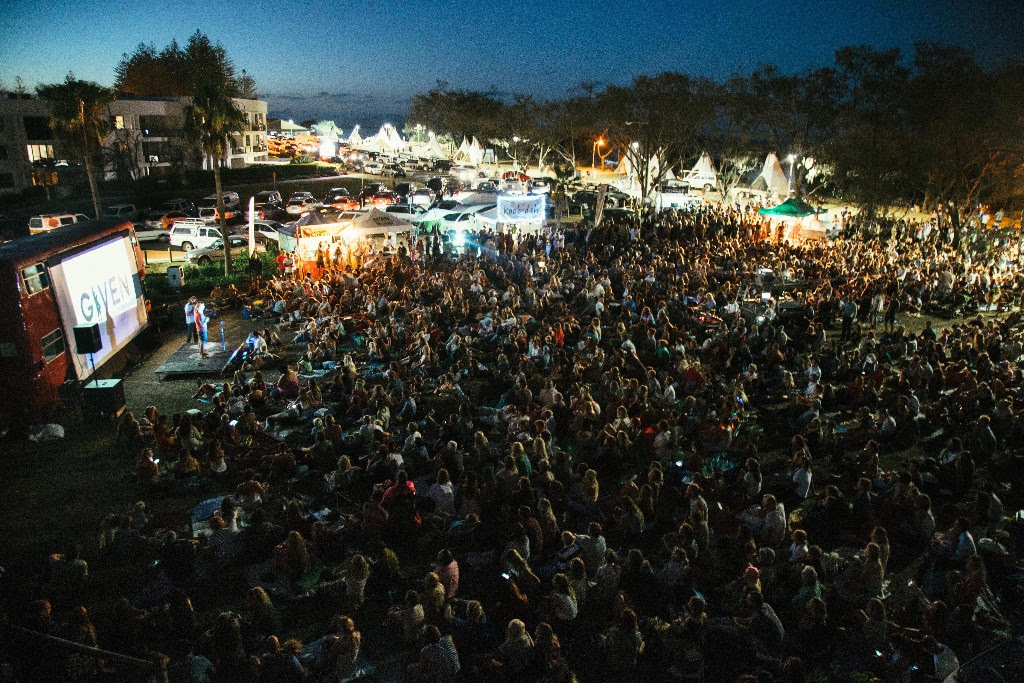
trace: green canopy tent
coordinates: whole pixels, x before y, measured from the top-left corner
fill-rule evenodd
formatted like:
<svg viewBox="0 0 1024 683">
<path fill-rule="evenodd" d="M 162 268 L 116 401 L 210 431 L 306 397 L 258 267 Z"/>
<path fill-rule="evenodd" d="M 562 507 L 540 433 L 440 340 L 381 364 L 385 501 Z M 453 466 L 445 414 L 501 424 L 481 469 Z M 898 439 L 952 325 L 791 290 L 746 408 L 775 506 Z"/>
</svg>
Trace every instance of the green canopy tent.
<svg viewBox="0 0 1024 683">
<path fill-rule="evenodd" d="M 794 197 L 789 199 L 775 207 L 759 209 L 759 214 L 772 216 L 800 218 L 819 213 L 819 210 L 814 208 L 802 199 Z"/>
</svg>

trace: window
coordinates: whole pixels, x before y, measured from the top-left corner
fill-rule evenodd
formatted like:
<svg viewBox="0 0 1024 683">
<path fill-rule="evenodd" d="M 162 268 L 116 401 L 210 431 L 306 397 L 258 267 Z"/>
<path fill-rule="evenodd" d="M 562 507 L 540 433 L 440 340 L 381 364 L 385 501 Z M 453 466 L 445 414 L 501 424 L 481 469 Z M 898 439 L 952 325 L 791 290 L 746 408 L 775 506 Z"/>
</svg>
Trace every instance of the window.
<svg viewBox="0 0 1024 683">
<path fill-rule="evenodd" d="M 47 144 L 29 144 L 27 147 L 27 153 L 29 162 L 32 163 L 46 159 L 54 159 L 54 154 L 53 145 Z"/>
<path fill-rule="evenodd" d="M 26 294 L 31 295 L 43 291 L 49 287 L 47 273 L 42 263 L 28 267 L 22 270 L 22 278 L 24 282 Z"/>
<path fill-rule="evenodd" d="M 14 188 L 14 174 L 7 172 L 0 172 L 0 189 L 9 189 Z"/>
<path fill-rule="evenodd" d="M 48 117 L 36 116 L 27 116 L 23 118 L 27 140 L 49 140 L 53 138 Z"/>
<path fill-rule="evenodd" d="M 55 359 L 65 351 L 65 346 L 64 337 L 62 332 L 59 328 L 44 336 L 41 341 L 43 357 L 45 362 L 47 363 Z"/>
<path fill-rule="evenodd" d="M 124 117 L 120 115 L 113 116 L 113 125 L 114 129 L 119 130 L 125 130 L 125 124 Z"/>
</svg>

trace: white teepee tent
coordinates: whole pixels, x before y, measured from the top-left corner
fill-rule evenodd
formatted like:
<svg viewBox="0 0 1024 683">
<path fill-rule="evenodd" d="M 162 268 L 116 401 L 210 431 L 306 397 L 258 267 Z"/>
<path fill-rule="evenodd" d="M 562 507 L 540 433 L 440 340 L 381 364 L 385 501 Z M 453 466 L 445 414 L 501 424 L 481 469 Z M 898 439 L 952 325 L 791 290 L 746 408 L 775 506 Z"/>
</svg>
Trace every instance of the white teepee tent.
<svg viewBox="0 0 1024 683">
<path fill-rule="evenodd" d="M 468 151 L 469 162 L 475 166 L 479 165 L 483 161 L 484 151 L 476 137 L 473 137 L 472 141 L 470 144 Z"/>
<path fill-rule="evenodd" d="M 714 163 L 711 157 L 707 152 L 703 152 L 694 166 L 692 170 L 696 175 L 697 173 L 704 174 L 713 174 L 717 175 L 717 171 L 714 165 Z"/>
<path fill-rule="evenodd" d="M 773 152 L 767 155 L 761 174 L 754 181 L 752 185 L 754 189 L 767 191 L 772 194 L 784 195 L 788 194 L 788 180 L 777 157 Z"/>
</svg>

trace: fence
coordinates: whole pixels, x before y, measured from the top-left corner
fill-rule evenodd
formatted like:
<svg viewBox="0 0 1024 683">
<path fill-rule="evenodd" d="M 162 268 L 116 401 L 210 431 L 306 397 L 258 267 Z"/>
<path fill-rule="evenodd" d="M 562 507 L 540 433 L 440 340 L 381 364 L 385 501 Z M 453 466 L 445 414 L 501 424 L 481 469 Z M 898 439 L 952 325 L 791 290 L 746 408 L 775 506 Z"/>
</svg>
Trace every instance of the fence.
<svg viewBox="0 0 1024 683">
<path fill-rule="evenodd" d="M 0 628 L 5 646 L 3 656 L 10 664 L 16 680 L 32 681 L 55 680 L 66 680 L 71 669 L 82 672 L 84 680 L 101 680 L 122 681 L 126 683 L 167 683 L 166 668 L 156 662 L 95 648 L 9 624 L 2 624 Z"/>
</svg>

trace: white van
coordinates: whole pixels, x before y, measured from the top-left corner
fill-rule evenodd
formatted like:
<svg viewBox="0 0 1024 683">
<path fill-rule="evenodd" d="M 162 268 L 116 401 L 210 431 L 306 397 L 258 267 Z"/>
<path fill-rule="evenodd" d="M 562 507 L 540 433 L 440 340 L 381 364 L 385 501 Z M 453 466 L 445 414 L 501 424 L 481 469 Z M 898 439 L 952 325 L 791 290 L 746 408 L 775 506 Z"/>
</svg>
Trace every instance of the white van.
<svg viewBox="0 0 1024 683">
<path fill-rule="evenodd" d="M 179 247 L 185 251 L 190 251 L 196 248 L 205 248 L 222 239 L 222 234 L 218 227 L 208 226 L 200 219 L 187 219 L 176 222 L 171 228 L 169 241 L 171 246 Z"/>
<path fill-rule="evenodd" d="M 56 228 L 80 222 L 91 220 L 88 216 L 81 214 L 45 214 L 30 218 L 29 225 L 30 234 L 38 234 L 51 231 Z"/>
</svg>

